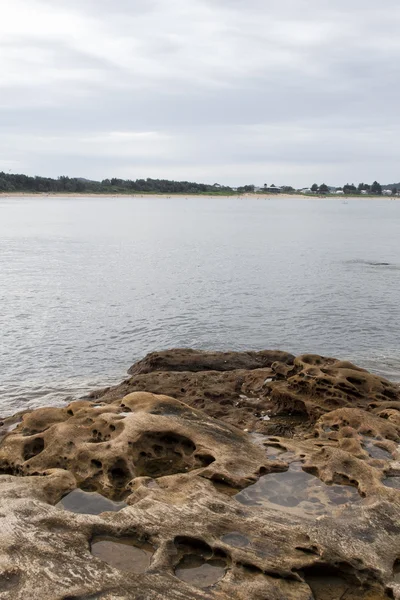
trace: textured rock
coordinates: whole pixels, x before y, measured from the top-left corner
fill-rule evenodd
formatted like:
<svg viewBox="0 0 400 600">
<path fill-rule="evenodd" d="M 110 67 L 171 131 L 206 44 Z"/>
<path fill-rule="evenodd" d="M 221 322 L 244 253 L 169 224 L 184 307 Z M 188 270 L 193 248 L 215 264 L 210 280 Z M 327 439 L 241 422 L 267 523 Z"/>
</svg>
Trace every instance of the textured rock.
<svg viewBox="0 0 400 600">
<path fill-rule="evenodd" d="M 25 415 L 20 425 L 7 436 L 0 448 L 0 470 L 13 474 L 25 475 L 38 474 L 56 468 L 69 470 L 83 489 L 100 491 L 111 497 L 122 496 L 128 491 L 130 482 L 140 476 L 158 477 L 177 473 L 193 471 L 213 480 L 228 483 L 234 488 L 242 488 L 256 480 L 260 472 L 264 473 L 284 468 L 275 461 L 269 461 L 262 449 L 251 443 L 247 435 L 194 409 L 174 399 L 143 392 L 135 392 L 113 403 L 98 406 L 82 401 L 72 403 L 66 408 L 39 409 Z"/>
<path fill-rule="evenodd" d="M 314 419 L 324 413 L 342 407 L 352 407 L 367 408 L 369 403 L 374 401 L 376 406 L 391 400 L 400 400 L 400 392 L 399 387 L 382 378 L 372 374 L 349 363 L 331 358 L 326 358 L 314 355 L 303 355 L 295 359 L 293 367 L 281 381 L 274 381 L 271 385 L 271 399 L 275 407 L 275 414 L 288 412 L 307 415 L 309 419 Z"/>
<path fill-rule="evenodd" d="M 171 350 L 152 354 L 130 368 L 130 372 L 134 375 L 117 386 L 91 393 L 90 398 L 109 402 L 135 391 L 147 391 L 157 394 L 167 394 L 203 411 L 207 414 L 243 429 L 271 435 L 291 435 L 297 431 L 304 432 L 323 414 L 343 407 L 356 408 L 371 411 L 400 425 L 400 387 L 345 361 L 313 355 L 303 355 L 294 359 L 291 355 L 276 351 L 256 353 L 227 353 L 229 370 L 223 371 L 225 353 L 202 353 L 186 350 Z M 247 363 L 251 368 L 234 369 L 236 365 Z M 271 422 L 262 418 L 272 414 L 277 417 Z M 260 367 L 256 367 L 256 358 L 260 363 Z M 166 370 L 169 365 L 173 366 L 171 371 Z M 215 370 L 207 370 L 210 364 Z"/>
<path fill-rule="evenodd" d="M 268 390 L 264 389 L 265 381 L 271 378 L 274 374 L 271 368 L 263 368 L 249 371 L 239 370 L 223 372 L 214 371 L 192 372 L 157 372 L 146 374 L 136 375 L 120 385 L 102 392 L 98 391 L 91 394 L 89 398 L 99 398 L 104 402 L 110 402 L 135 391 L 147 391 L 157 394 L 166 394 L 182 401 L 197 409 L 201 410 L 210 416 L 219 419 L 243 429 L 248 428 L 262 432 L 265 428 L 265 423 L 260 420 L 261 413 L 271 407 L 270 402 L 264 397 Z"/>
<path fill-rule="evenodd" d="M 119 386 L 62 408 L 38 409 L 4 422 L 0 457 L 0 598 L 44 600 L 184 600 L 188 599 L 243 600 L 400 600 L 400 488 L 400 459 L 399 388 L 348 363 L 314 356 L 292 357 L 283 353 L 201 353 L 178 350 L 153 354 L 133 368 L 133 376 Z M 77 488 L 96 491 L 111 499 L 123 499 L 119 512 L 81 514 L 61 509 L 60 499 Z"/>
<path fill-rule="evenodd" d="M 276 361 L 287 364 L 293 364 L 294 356 L 288 353 L 276 350 L 268 351 L 270 350 L 255 352 L 251 351 L 247 352 L 219 352 L 203 351 L 188 349 L 172 349 L 148 354 L 145 358 L 134 365 L 128 370 L 131 375 L 145 374 L 156 371 L 172 371 L 176 372 L 183 371 L 195 372 L 202 371 L 221 371 L 221 372 L 244 369 L 249 370 L 264 368 L 269 367 Z"/>
</svg>

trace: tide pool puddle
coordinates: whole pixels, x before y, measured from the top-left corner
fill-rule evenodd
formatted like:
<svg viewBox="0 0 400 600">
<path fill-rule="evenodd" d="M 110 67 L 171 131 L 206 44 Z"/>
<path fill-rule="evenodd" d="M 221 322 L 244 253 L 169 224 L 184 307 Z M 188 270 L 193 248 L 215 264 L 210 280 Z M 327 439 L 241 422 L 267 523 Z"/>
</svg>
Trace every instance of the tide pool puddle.
<svg viewBox="0 0 400 600">
<path fill-rule="evenodd" d="M 371 458 L 383 460 L 391 460 L 392 458 L 391 453 L 388 451 L 375 445 L 373 442 L 376 441 L 375 438 L 369 438 L 363 435 L 363 440 L 362 444 L 365 450 L 367 451 Z"/>
<path fill-rule="evenodd" d="M 176 568 L 175 573 L 178 578 L 187 583 L 200 588 L 208 588 L 215 584 L 224 576 L 226 568 L 226 564 L 223 560 L 213 559 L 206 561 L 201 557 L 197 555 L 186 555 L 180 562 Z"/>
<path fill-rule="evenodd" d="M 303 471 L 300 462 L 293 462 L 289 467 L 289 471 L 269 474 L 261 477 L 254 485 L 250 486 L 235 496 L 238 501 L 245 505 L 256 506 L 278 507 L 282 510 L 303 515 L 318 516 L 330 512 L 339 506 L 349 503 L 355 504 L 360 503 L 361 499 L 356 488 L 343 485 L 334 485 L 328 486 L 316 477 Z"/>
<path fill-rule="evenodd" d="M 127 504 L 123 502 L 114 502 L 95 492 L 86 492 L 80 489 L 76 489 L 61 499 L 57 506 L 73 513 L 98 515 L 97 514 L 110 511 L 117 512 L 127 506 Z"/>
<path fill-rule="evenodd" d="M 288 458 L 293 456 L 293 453 L 286 451 L 283 447 L 268 444 L 268 445 L 264 444 L 265 450 L 266 450 L 267 458 L 270 460 L 275 460 L 284 461 Z"/>
<path fill-rule="evenodd" d="M 389 597 L 382 590 L 375 588 L 367 589 L 360 586 L 356 586 L 339 575 L 332 573 L 313 573 L 313 569 L 306 569 L 305 580 L 311 589 L 312 593 L 312 599 L 317 600 L 387 600 Z"/>
<path fill-rule="evenodd" d="M 395 489 L 399 489 L 400 491 L 400 477 L 388 477 L 387 479 L 383 480 L 383 484 L 388 487 Z"/>
<path fill-rule="evenodd" d="M 250 541 L 247 537 L 243 535 L 238 532 L 232 532 L 225 535 L 220 538 L 223 542 L 232 546 L 237 547 L 239 548 L 248 546 L 251 542 Z"/>
<path fill-rule="evenodd" d="M 349 584 L 343 579 L 337 576 L 326 575 L 322 576 L 310 576 L 305 579 L 307 583 L 310 587 L 313 593 L 313 597 L 316 600 L 331 600 L 345 598 L 349 589 Z"/>
<path fill-rule="evenodd" d="M 91 553 L 96 557 L 114 567 L 122 571 L 128 571 L 136 574 L 143 573 L 149 567 L 154 550 L 149 544 L 142 544 L 130 538 L 111 538 L 103 537 L 93 540 L 91 547 Z"/>
</svg>

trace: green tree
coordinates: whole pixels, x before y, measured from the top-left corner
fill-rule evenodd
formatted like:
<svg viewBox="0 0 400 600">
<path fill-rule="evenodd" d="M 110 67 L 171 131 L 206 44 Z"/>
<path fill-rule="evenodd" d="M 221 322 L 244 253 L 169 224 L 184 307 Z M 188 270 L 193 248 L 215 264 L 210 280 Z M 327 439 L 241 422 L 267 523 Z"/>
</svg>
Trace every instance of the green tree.
<svg viewBox="0 0 400 600">
<path fill-rule="evenodd" d="M 311 191 L 315 193 L 318 192 L 319 188 L 319 186 L 315 183 L 314 183 L 311 188 Z"/>
<path fill-rule="evenodd" d="M 10 184 L 5 177 L 0 177 L 0 191 L 10 191 Z"/>
<path fill-rule="evenodd" d="M 319 192 L 325 194 L 329 192 L 329 189 L 327 185 L 323 183 L 319 188 Z"/>
<path fill-rule="evenodd" d="M 374 194 L 381 195 L 382 193 L 382 186 L 376 181 L 374 181 L 371 187 L 371 192 Z"/>
<path fill-rule="evenodd" d="M 357 189 L 355 185 L 353 184 L 349 184 L 347 183 L 344 187 L 343 185 L 343 190 L 345 194 L 353 194 L 357 192 Z"/>
</svg>

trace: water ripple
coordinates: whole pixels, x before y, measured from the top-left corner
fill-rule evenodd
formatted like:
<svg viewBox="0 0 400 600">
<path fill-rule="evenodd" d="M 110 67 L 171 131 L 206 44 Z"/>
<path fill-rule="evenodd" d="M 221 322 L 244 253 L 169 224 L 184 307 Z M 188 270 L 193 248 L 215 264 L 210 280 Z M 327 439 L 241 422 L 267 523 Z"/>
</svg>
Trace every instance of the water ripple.
<svg viewBox="0 0 400 600">
<path fill-rule="evenodd" d="M 393 379 L 400 380 L 400 202 L 353 202 L 351 211 L 344 211 L 339 201 L 272 200 L 268 201 L 228 199 L 109 199 L 81 199 L 23 198 L 0 202 L 2 218 L 0 224 L 0 361 L 2 376 L 0 386 L 0 415 L 5 416 L 23 408 L 59 403 L 125 378 L 127 367 L 150 350 L 178 346 L 227 349 L 280 348 L 297 353 L 309 351 L 346 358 Z"/>
</svg>

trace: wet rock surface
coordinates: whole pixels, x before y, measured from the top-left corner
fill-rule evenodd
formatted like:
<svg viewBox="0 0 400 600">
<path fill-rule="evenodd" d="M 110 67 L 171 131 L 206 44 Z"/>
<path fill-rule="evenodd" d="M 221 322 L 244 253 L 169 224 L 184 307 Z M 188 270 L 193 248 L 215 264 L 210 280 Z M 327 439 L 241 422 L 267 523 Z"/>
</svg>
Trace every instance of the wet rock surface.
<svg viewBox="0 0 400 600">
<path fill-rule="evenodd" d="M 89 599 L 184 600 L 188 599 L 249 600 L 382 600 L 388 598 L 400 600 L 400 390 L 396 385 L 343 361 L 311 355 L 296 357 L 275 351 L 256 353 L 227 353 L 174 350 L 151 354 L 130 369 L 131 377 L 118 387 L 93 393 L 90 399 L 73 402 L 64 408 L 37 409 L 7 421 L 0 447 L 0 598 L 54 600 Z"/>
</svg>

